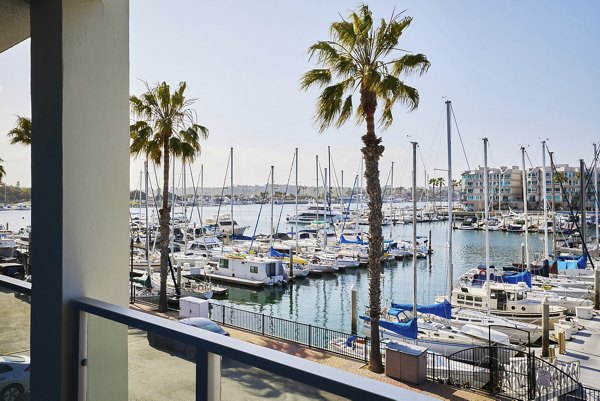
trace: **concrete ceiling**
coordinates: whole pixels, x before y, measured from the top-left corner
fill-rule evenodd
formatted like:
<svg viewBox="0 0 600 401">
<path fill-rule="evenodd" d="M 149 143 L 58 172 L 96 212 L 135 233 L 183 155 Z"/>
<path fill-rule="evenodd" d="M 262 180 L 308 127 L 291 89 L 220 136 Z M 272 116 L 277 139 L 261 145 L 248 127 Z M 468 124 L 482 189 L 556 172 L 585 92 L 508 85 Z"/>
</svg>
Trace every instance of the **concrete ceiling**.
<svg viewBox="0 0 600 401">
<path fill-rule="evenodd" d="M 0 0 L 0 53 L 8 49 L 26 39 L 30 36 L 30 32 L 29 1 L 25 0 Z"/>
</svg>

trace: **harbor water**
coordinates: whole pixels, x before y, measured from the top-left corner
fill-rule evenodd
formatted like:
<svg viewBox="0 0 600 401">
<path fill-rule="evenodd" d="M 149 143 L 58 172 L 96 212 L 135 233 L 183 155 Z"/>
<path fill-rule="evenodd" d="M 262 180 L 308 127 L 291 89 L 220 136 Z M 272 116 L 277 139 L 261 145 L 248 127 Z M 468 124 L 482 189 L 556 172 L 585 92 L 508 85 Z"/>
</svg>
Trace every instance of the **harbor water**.
<svg viewBox="0 0 600 401">
<path fill-rule="evenodd" d="M 296 280 L 293 284 L 259 290 L 230 286 L 227 298 L 219 301 L 234 307 L 340 331 L 349 332 L 351 323 L 351 288 L 356 286 L 359 314 L 363 313 L 368 302 L 368 274 L 366 268 L 349 268 L 344 272 Z M 418 303 L 432 303 L 436 296 L 446 295 L 448 291 L 448 259 L 447 250 L 448 222 L 417 223 L 417 235 L 428 236 L 431 229 L 432 254 L 428 257 L 417 261 Z M 413 279 L 413 265 L 411 259 L 387 262 L 382 265 L 382 305 L 388 305 L 392 302 L 412 303 Z M 485 263 L 485 236 L 483 231 L 467 230 L 453 230 L 453 253 L 454 279 L 466 271 Z M 503 266 L 520 261 L 524 234 L 490 231 L 490 258 L 492 265 Z M 235 205 L 233 218 L 241 225 L 249 226 L 245 235 L 270 233 L 271 205 Z M 10 230 L 16 231 L 30 224 L 30 211 L 0 211 L 0 223 L 9 225 Z M 294 214 L 294 205 L 287 204 L 274 206 L 274 220 L 279 232 L 293 231 L 295 226 L 287 224 L 285 217 Z M 399 240 L 412 238 L 412 224 L 398 224 L 382 228 L 385 238 Z M 543 250 L 543 234 L 529 234 L 529 252 L 532 262 Z M 202 208 L 203 220 L 219 213 L 230 213 L 230 206 L 212 206 Z M 187 214 L 192 223 L 200 224 L 200 210 L 187 208 Z M 143 216 L 143 210 L 131 207 L 130 216 Z M 369 226 L 361 226 L 365 232 Z M 175 212 L 184 212 L 182 207 Z"/>
</svg>

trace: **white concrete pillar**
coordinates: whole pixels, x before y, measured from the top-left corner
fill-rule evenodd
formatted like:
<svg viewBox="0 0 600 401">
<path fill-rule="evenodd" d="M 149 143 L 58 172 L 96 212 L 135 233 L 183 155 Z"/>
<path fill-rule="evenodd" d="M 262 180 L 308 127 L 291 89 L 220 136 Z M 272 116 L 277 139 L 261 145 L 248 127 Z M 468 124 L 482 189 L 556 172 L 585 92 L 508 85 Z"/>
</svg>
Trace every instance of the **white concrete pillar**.
<svg viewBox="0 0 600 401">
<path fill-rule="evenodd" d="M 128 299 L 128 262 L 129 114 L 129 6 L 127 0 L 40 0 L 31 3 L 32 164 L 32 226 L 36 241 L 31 251 L 36 262 L 32 295 L 31 377 L 32 400 L 64 400 L 73 398 L 72 317 L 69 304 L 72 299 L 85 296 L 125 306 Z M 87 400 L 127 400 L 127 328 L 101 319 L 88 319 L 88 334 L 87 369 Z"/>
</svg>

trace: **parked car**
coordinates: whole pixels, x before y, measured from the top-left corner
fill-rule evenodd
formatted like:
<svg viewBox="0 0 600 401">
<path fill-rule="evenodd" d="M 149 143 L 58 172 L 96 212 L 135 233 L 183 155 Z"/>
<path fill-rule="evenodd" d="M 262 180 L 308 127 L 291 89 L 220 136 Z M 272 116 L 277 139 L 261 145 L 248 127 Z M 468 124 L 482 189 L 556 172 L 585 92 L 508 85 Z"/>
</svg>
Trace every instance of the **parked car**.
<svg viewBox="0 0 600 401">
<path fill-rule="evenodd" d="M 0 400 L 5 401 L 15 401 L 22 400 L 24 395 L 30 391 L 29 385 L 30 383 L 30 358 L 26 356 L 12 355 L 0 355 Z"/>
<path fill-rule="evenodd" d="M 196 348 L 192 346 L 172 339 L 152 332 L 148 332 L 147 335 L 148 342 L 151 347 L 160 348 L 182 354 L 189 360 L 194 360 L 196 356 Z M 227 336 L 230 336 L 230 334 L 210 319 L 202 317 L 193 317 L 180 320 L 178 322 L 191 326 L 196 327 L 200 329 Z"/>
<path fill-rule="evenodd" d="M 18 279 L 24 279 L 25 275 L 25 270 L 23 265 L 18 263 L 0 263 L 0 275 L 4 275 Z"/>
</svg>

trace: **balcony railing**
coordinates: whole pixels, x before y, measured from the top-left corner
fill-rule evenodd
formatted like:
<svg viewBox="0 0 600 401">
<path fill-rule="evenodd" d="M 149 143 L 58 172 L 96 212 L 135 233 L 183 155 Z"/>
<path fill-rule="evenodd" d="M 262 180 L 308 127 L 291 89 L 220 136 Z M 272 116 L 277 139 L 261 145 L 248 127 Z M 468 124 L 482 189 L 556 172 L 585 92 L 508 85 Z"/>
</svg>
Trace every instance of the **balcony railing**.
<svg viewBox="0 0 600 401">
<path fill-rule="evenodd" d="M 254 386 L 263 386 L 260 380 L 250 380 L 247 376 L 268 374 L 283 382 L 286 393 L 295 389 L 306 399 L 312 399 L 311 394 L 329 394 L 351 400 L 431 400 L 430 396 L 425 395 L 280 352 L 185 325 L 181 323 L 90 298 L 72 300 L 73 316 L 73 362 L 75 374 L 72 391 L 75 399 L 86 399 L 87 384 L 93 381 L 93 375 L 102 373 L 90 368 L 98 355 L 87 351 L 92 348 L 91 343 L 102 336 L 107 336 L 105 332 L 95 335 L 92 320 L 109 322 L 103 328 L 119 326 L 112 335 L 119 341 L 120 332 L 130 338 L 128 350 L 130 368 L 124 367 L 130 376 L 136 374 L 131 364 L 136 363 L 140 366 L 151 363 L 143 358 L 154 351 L 154 362 L 159 364 L 149 382 L 177 380 L 177 377 L 166 374 L 172 368 L 163 364 L 184 363 L 187 371 L 195 369 L 190 376 L 192 383 L 188 383 L 188 394 L 177 398 L 213 401 L 221 399 L 221 381 L 229 380 L 228 388 L 235 387 L 236 381 L 244 381 L 239 388 L 253 394 L 255 399 L 260 399 Z M 169 355 L 161 360 L 155 355 L 167 355 L 150 347 L 144 333 L 152 333 L 193 348 L 193 364 L 181 358 L 173 358 Z M 32 284 L 0 275 L 0 289 L 15 291 L 15 296 L 29 302 Z M 226 369 L 221 367 L 221 361 L 248 367 L 243 376 L 221 375 Z M 165 395 L 143 393 L 154 391 L 142 385 L 136 388 L 138 400 L 141 393 L 143 399 L 164 399 Z M 132 346 L 143 347 L 136 356 L 140 361 L 132 361 Z M 131 399 L 132 384 L 130 377 L 129 390 Z M 242 394 L 240 399 L 251 399 Z M 273 388 L 269 386 L 268 391 L 273 394 Z M 135 334 L 137 341 L 130 341 Z M 32 391 L 36 392 L 34 381 Z M 269 398 L 278 399 L 270 394 Z"/>
</svg>

